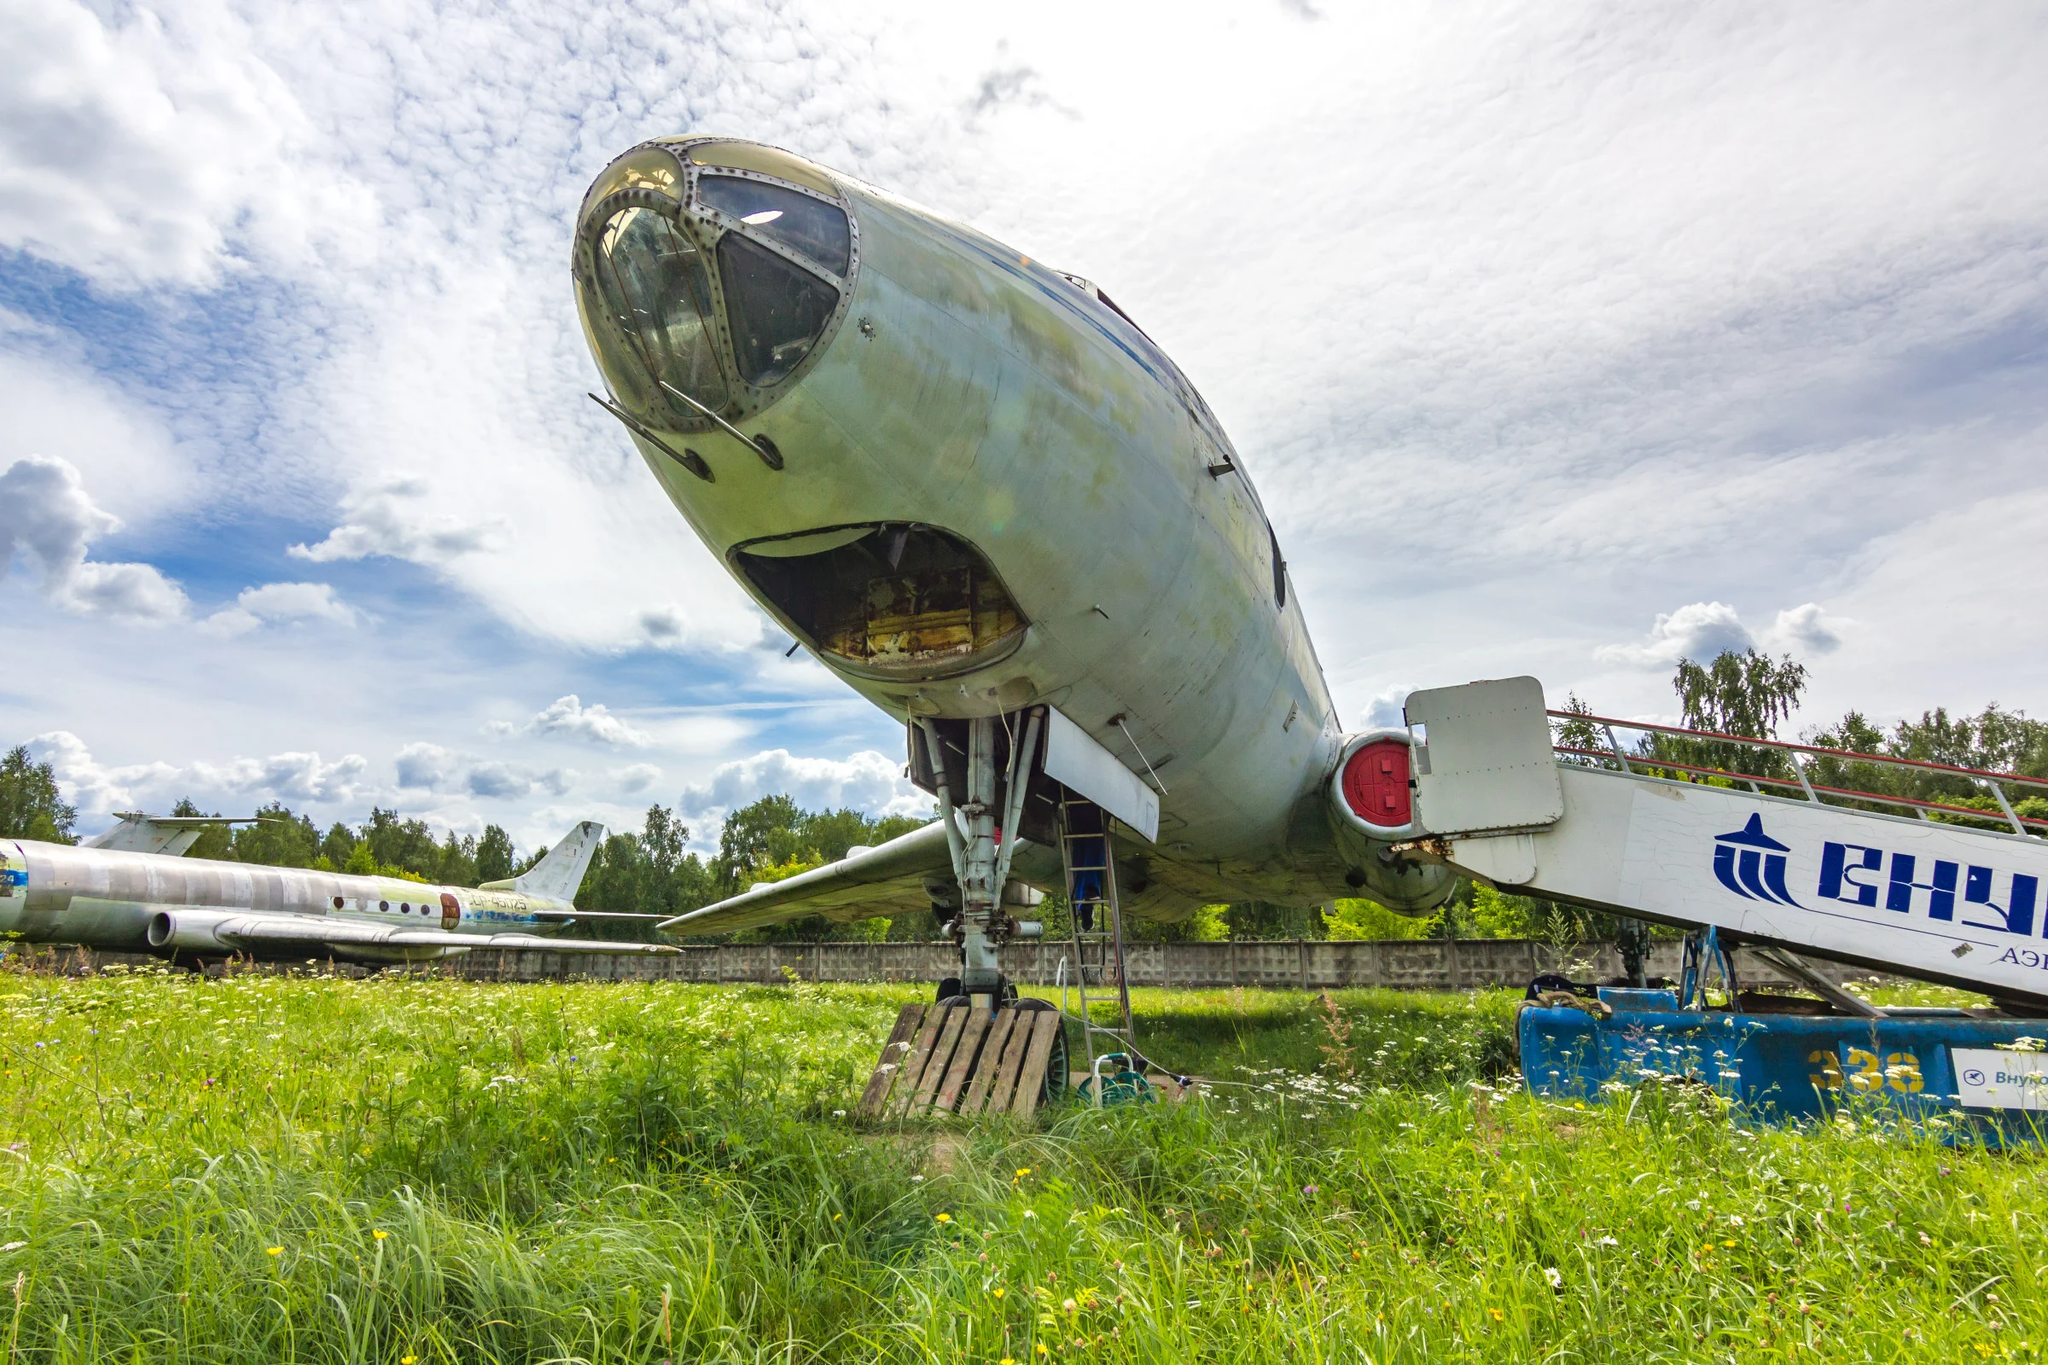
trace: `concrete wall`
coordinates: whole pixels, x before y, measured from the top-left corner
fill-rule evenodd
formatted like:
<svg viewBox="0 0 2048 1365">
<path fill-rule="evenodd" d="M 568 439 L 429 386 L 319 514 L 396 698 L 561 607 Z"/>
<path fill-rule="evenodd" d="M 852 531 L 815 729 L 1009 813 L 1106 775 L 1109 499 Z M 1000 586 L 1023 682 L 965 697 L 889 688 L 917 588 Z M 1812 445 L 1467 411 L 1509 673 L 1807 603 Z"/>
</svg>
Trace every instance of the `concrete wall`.
<svg viewBox="0 0 2048 1365">
<path fill-rule="evenodd" d="M 1132 944 L 1127 949 L 1128 976 L 1133 986 L 1192 987 L 1252 986 L 1283 989 L 1354 987 L 1435 990 L 1504 986 L 1518 988 L 1540 972 L 1557 970 L 1553 952 L 1532 940 L 1379 941 L 1291 941 Z M 476 952 L 440 965 L 443 973 L 485 980 L 534 981 L 567 978 L 778 983 L 791 979 L 855 982 L 891 981 L 933 983 L 958 972 L 958 949 L 946 942 L 931 943 L 735 945 L 688 947 L 671 957 Z M 1003 970 L 1013 981 L 1044 986 L 1056 984 L 1062 960 L 1074 954 L 1070 943 L 1011 943 L 1002 949 Z M 1592 968 L 1572 971 L 1579 978 L 1607 979 L 1621 973 L 1620 957 L 1610 945 L 1588 945 L 1576 956 Z M 1648 969 L 1651 975 L 1677 976 L 1679 948 L 1675 942 L 1654 945 Z M 1748 980 L 1775 979 L 1752 970 Z"/>
<path fill-rule="evenodd" d="M 1425 991 L 1524 986 L 1534 975 L 1560 969 L 1549 946 L 1534 940 L 1374 941 L 1284 940 L 1210 943 L 1132 944 L 1127 949 L 1127 965 L 1133 986 L 1212 988 L 1238 986 L 1284 989 L 1367 987 Z M 477 951 L 425 967 L 439 975 L 484 981 L 527 982 L 573 979 L 781 984 L 793 978 L 809 981 L 935 983 L 958 972 L 958 948 L 942 942 L 869 944 L 845 943 L 691 946 L 674 955 Z M 1002 949 L 1003 970 L 1018 983 L 1052 987 L 1074 950 L 1068 942 L 1011 943 Z M 45 945 L 27 952 L 45 969 L 75 974 L 115 964 L 156 965 L 149 956 Z M 1607 944 L 1586 944 L 1562 969 L 1576 980 L 1608 980 L 1621 974 L 1619 954 Z M 1680 944 L 1662 940 L 1653 945 L 1646 972 L 1674 978 L 1680 974 Z M 1744 953 L 1737 966 L 1745 984 L 1790 984 L 1784 976 Z M 375 968 L 338 964 L 338 970 L 352 976 L 375 974 Z M 1841 980 L 1842 970 L 1816 962 L 1832 979 Z M 291 970 L 299 964 L 275 964 L 262 970 Z"/>
</svg>

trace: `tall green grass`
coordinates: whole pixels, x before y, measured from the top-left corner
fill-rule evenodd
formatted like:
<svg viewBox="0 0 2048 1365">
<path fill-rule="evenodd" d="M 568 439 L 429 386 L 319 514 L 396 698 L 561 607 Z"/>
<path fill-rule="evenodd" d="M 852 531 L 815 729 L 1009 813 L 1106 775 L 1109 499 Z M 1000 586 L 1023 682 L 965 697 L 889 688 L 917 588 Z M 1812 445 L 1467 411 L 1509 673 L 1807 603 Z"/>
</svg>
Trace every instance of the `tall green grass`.
<svg viewBox="0 0 2048 1365">
<path fill-rule="evenodd" d="M 844 1118 L 907 987 L 504 986 L 411 979 L 108 977 L 80 980 L 0 975 L 0 1205 L 0 1298 L 9 1360 L 266 1361 L 1058 1360 L 1237 1361 L 2033 1359 L 2042 1341 L 2043 1195 L 2035 1156 L 1948 1150 L 1857 1123 L 1798 1133 L 1756 1131 L 1683 1097 L 1646 1096 L 1631 1112 L 1540 1103 L 1499 1083 L 1509 1002 L 1499 997 L 1221 993 L 1148 994 L 1140 1000 L 1142 1039 L 1162 1063 L 1223 1081 L 1199 1104 L 1060 1113 L 1044 1128 L 857 1127 Z"/>
</svg>

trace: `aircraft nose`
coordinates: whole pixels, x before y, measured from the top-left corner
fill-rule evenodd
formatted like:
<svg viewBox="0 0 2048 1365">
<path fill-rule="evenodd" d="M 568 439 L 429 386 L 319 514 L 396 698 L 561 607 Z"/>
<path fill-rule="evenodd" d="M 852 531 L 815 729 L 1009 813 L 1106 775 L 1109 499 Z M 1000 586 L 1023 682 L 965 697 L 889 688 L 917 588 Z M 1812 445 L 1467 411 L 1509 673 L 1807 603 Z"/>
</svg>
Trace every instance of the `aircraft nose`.
<svg viewBox="0 0 2048 1365">
<path fill-rule="evenodd" d="M 693 432 L 758 413 L 791 387 L 829 343 L 848 308 L 856 265 L 857 231 L 847 201 L 815 167 L 800 181 L 745 168 L 749 155 L 775 152 L 754 144 L 710 143 L 708 153 L 688 142 L 641 147 L 612 163 L 594 184 L 579 216 L 572 266 L 579 308 L 594 358 L 625 415 L 658 431 Z M 785 153 L 775 153 L 794 168 L 809 166 Z"/>
</svg>

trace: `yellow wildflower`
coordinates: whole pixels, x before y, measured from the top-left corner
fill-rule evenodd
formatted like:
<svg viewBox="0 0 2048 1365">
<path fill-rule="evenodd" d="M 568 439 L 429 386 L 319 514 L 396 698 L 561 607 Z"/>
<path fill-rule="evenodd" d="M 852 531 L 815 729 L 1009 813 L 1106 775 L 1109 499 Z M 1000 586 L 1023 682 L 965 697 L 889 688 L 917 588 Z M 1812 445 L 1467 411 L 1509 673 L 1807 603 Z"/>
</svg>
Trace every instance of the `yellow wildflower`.
<svg viewBox="0 0 2048 1365">
<path fill-rule="evenodd" d="M 1004 1297 L 1006 1292 L 1005 1287 L 997 1286 L 992 1291 L 993 1297 L 1000 1299 Z"/>
<path fill-rule="evenodd" d="M 267 1248 L 267 1254 L 274 1257 L 281 1255 L 283 1249 L 280 1245 Z"/>
<path fill-rule="evenodd" d="M 936 1221 L 943 1223 L 950 1223 L 952 1220 L 950 1213 L 941 1212 L 936 1215 Z"/>
<path fill-rule="evenodd" d="M 1504 1314 L 1502 1310 L 1498 1308 L 1489 1308 L 1487 1311 L 1493 1320 L 1497 1322 L 1504 1320 Z"/>
<path fill-rule="evenodd" d="M 383 1240 L 387 1238 L 389 1234 L 386 1230 L 378 1229 L 373 1231 L 373 1237 L 377 1240 Z"/>
<path fill-rule="evenodd" d="M 1033 1168 L 1029 1167 L 1017 1168 L 1015 1173 L 1016 1177 L 1021 1178 L 1030 1176 L 1033 1172 Z"/>
</svg>

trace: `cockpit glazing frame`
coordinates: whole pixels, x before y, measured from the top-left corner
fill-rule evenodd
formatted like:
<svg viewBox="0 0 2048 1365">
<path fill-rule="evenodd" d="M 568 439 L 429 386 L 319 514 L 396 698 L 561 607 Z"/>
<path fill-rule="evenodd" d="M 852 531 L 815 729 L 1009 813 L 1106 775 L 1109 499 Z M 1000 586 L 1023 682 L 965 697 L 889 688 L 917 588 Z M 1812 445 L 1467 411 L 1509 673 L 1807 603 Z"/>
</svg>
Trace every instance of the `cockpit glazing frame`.
<svg viewBox="0 0 2048 1365">
<path fill-rule="evenodd" d="M 592 305 L 601 299 L 593 272 L 598 268 L 597 243 L 616 214 L 630 207 L 651 210 L 670 220 L 696 247 L 706 263 L 710 297 L 702 319 L 712 340 L 726 390 L 723 403 L 711 405 L 726 421 L 737 422 L 764 410 L 812 369 L 837 336 L 853 306 L 861 268 L 860 223 L 847 194 L 827 194 L 810 184 L 743 166 L 718 165 L 715 155 L 700 164 L 690 153 L 724 144 L 759 154 L 736 157 L 743 160 L 787 159 L 818 184 L 837 185 L 823 170 L 774 148 L 719 137 L 653 138 L 616 157 L 595 180 L 579 208 L 571 265 L 578 310 L 594 356 L 622 352 L 635 356 L 651 376 L 659 373 L 647 358 L 643 341 Z M 727 236 L 735 236 L 832 288 L 837 301 L 800 361 L 758 384 L 743 375 L 718 248 Z M 829 205 L 845 217 L 848 237 L 846 267 L 839 272 L 705 201 L 698 184 L 706 175 L 752 181 Z M 657 429 L 696 434 L 713 427 L 712 420 L 669 398 L 653 406 L 628 401 L 608 372 L 604 377 L 620 405 Z M 606 328 L 619 344 L 599 344 L 598 328 Z M 649 161 L 649 152 L 665 154 L 663 162 Z"/>
</svg>

